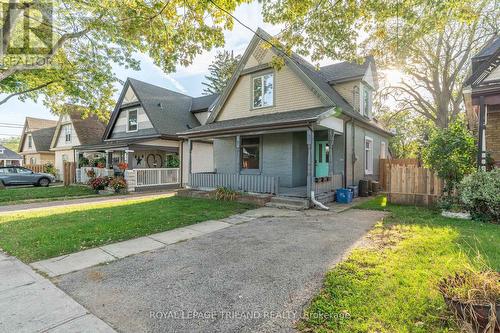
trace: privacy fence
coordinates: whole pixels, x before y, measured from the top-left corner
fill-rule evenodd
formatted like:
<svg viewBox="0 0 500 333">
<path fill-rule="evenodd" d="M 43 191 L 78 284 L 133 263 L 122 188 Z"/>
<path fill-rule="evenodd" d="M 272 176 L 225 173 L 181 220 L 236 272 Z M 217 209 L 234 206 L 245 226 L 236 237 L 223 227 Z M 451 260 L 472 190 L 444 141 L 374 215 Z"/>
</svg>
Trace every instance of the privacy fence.
<svg viewBox="0 0 500 333">
<path fill-rule="evenodd" d="M 432 171 L 423 167 L 419 161 L 415 159 L 397 160 L 391 160 L 381 159 L 380 164 L 380 183 L 387 195 L 389 202 L 401 204 L 424 205 L 430 205 L 434 204 L 443 192 L 443 181 Z"/>
</svg>

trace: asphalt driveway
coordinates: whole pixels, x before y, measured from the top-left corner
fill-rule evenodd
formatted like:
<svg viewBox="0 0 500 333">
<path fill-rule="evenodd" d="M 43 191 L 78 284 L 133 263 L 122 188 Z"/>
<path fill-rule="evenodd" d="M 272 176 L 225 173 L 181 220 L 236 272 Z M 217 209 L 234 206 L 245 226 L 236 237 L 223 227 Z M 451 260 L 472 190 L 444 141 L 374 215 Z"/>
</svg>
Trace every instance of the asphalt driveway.
<svg viewBox="0 0 500 333">
<path fill-rule="evenodd" d="M 158 250 L 133 256 L 105 265 L 91 268 L 59 277 L 55 283 L 93 313 L 121 332 L 287 332 L 293 330 L 293 323 L 300 318 L 303 308 L 321 285 L 325 272 L 384 215 L 380 212 L 349 210 L 341 214 L 330 213 L 307 216 L 302 213 L 292 217 L 261 218 Z"/>
</svg>

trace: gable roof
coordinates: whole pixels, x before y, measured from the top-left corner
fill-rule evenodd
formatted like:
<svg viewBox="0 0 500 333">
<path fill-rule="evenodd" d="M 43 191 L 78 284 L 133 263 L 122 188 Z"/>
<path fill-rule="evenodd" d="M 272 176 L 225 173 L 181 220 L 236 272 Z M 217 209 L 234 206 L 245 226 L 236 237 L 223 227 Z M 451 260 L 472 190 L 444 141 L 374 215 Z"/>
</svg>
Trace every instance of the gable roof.
<svg viewBox="0 0 500 333">
<path fill-rule="evenodd" d="M 491 40 L 480 52 L 478 55 L 474 56 L 473 61 L 476 61 L 478 66 L 472 72 L 465 82 L 465 85 L 470 85 L 474 87 L 479 86 L 488 75 L 500 65 L 500 36 L 496 36 L 496 39 Z"/>
<path fill-rule="evenodd" d="M 22 160 L 23 158 L 22 156 L 7 148 L 2 145 L 0 145 L 0 160 L 10 159 L 15 160 Z M 2 152 L 3 150 L 3 154 Z"/>
<path fill-rule="evenodd" d="M 213 95 L 200 97 L 196 98 L 148 83 L 131 78 L 128 78 L 122 90 L 122 94 L 118 100 L 114 111 L 104 133 L 103 140 L 108 140 L 119 114 L 124 95 L 128 88 L 131 87 L 138 100 L 159 136 L 176 136 L 176 133 L 199 126 L 200 123 L 193 113 L 207 110 L 217 97 Z M 195 108 L 192 108 L 193 104 Z"/>
<path fill-rule="evenodd" d="M 320 71 L 324 78 L 330 83 L 335 83 L 357 79 L 363 77 L 368 69 L 370 64 L 375 62 L 373 56 L 365 57 L 365 61 L 361 64 L 354 62 L 342 62 L 320 67 Z"/>
<path fill-rule="evenodd" d="M 69 109 L 68 115 L 79 141 L 81 145 L 87 145 L 100 143 L 105 129 L 105 125 L 97 116 L 92 114 L 86 118 L 82 118 L 83 110 L 79 105 L 68 105 L 65 107 Z M 58 138 L 61 132 L 62 122 L 62 116 L 61 116 L 52 139 L 50 147 L 52 148 L 56 148 Z"/>
<path fill-rule="evenodd" d="M 313 91 L 319 95 L 321 100 L 325 103 L 325 106 L 331 106 L 336 107 L 338 111 L 371 126 L 374 126 L 370 120 L 355 112 L 352 106 L 329 84 L 329 80 L 321 70 L 317 70 L 313 65 L 294 52 L 288 55 L 274 47 L 270 47 L 276 54 L 283 55 L 286 63 Z M 250 42 L 228 84 L 221 94 L 210 116 L 207 121 L 207 124 L 215 121 L 219 113 L 230 94 L 242 72 L 245 64 L 255 48 L 259 45 L 261 39 L 271 40 L 273 37 L 259 27 L 256 33 Z M 367 57 L 366 66 L 374 60 L 371 57 Z M 332 75 L 332 69 L 326 71 Z"/>
<path fill-rule="evenodd" d="M 39 118 L 27 117 L 26 116 L 25 123 L 19 144 L 18 150 L 21 151 L 24 145 L 25 135 L 27 131 L 31 132 L 32 136 L 33 144 L 37 151 L 49 151 L 51 141 L 55 131 L 57 124 L 56 120 L 43 119 Z"/>
</svg>

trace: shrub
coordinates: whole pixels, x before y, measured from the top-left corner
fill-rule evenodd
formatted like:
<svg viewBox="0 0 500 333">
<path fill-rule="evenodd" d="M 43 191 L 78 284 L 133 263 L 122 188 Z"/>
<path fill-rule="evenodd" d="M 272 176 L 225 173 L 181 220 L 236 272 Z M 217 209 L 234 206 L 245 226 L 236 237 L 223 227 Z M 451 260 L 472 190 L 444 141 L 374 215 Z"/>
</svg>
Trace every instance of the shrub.
<svg viewBox="0 0 500 333">
<path fill-rule="evenodd" d="M 90 179 L 91 180 L 95 178 L 96 178 L 96 174 L 94 169 L 93 168 L 91 169 L 86 170 L 86 174 Z"/>
<path fill-rule="evenodd" d="M 43 168 L 45 173 L 52 174 L 52 175 L 56 176 L 56 170 L 55 166 L 51 163 L 46 163 Z"/>
<path fill-rule="evenodd" d="M 238 194 L 239 193 L 235 191 L 228 188 L 222 187 L 218 187 L 215 192 L 215 197 L 217 200 L 228 201 L 234 201 L 236 198 Z"/>
<path fill-rule="evenodd" d="M 93 166 L 101 168 L 104 168 L 106 164 L 106 158 L 102 157 L 100 158 L 98 158 L 93 161 L 94 163 L 94 165 Z"/>
<path fill-rule="evenodd" d="M 464 178 L 459 187 L 460 197 L 461 201 L 466 209 L 471 213 L 472 217 L 476 219 L 489 220 L 498 223 L 500 220 L 500 169 L 495 169 L 490 172 L 483 171 L 479 171 Z"/>
<path fill-rule="evenodd" d="M 79 168 L 85 167 L 89 166 L 89 159 L 84 157 L 81 157 L 79 160 L 78 164 Z"/>
<path fill-rule="evenodd" d="M 109 178 L 107 177 L 95 177 L 97 178 L 92 178 L 89 182 L 90 187 L 97 192 L 98 191 L 103 190 L 108 186 L 109 182 Z"/>
<path fill-rule="evenodd" d="M 169 168 L 178 168 L 180 164 L 179 157 L 176 155 L 168 155 L 167 158 L 166 163 L 166 167 Z"/>
<path fill-rule="evenodd" d="M 108 185 L 114 189 L 117 193 L 126 188 L 127 187 L 127 183 L 125 179 L 122 177 L 117 177 L 110 179 L 110 180 Z"/>
<path fill-rule="evenodd" d="M 449 125 L 447 129 L 437 129 L 432 132 L 427 146 L 423 148 L 423 159 L 426 166 L 437 172 L 438 176 L 445 181 L 445 190 L 450 196 L 458 183 L 468 174 L 472 173 L 475 169 L 476 155 L 476 146 L 474 138 L 461 121 L 457 121 Z"/>
</svg>

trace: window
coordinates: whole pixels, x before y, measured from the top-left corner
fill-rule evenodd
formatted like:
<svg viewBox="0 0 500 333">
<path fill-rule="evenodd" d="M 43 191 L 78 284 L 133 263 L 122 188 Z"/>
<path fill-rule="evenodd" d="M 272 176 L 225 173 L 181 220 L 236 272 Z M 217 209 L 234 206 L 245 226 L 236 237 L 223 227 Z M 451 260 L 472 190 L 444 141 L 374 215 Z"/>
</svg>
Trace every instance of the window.
<svg viewBox="0 0 500 333">
<path fill-rule="evenodd" d="M 64 162 L 68 161 L 68 155 L 64 154 L 62 156 L 62 161 Z"/>
<path fill-rule="evenodd" d="M 127 120 L 127 132 L 134 132 L 138 130 L 137 114 L 137 110 L 130 110 L 128 111 Z"/>
<path fill-rule="evenodd" d="M 274 91 L 273 93 L 274 85 L 274 77 L 272 73 L 271 74 L 267 74 L 253 78 L 253 108 L 260 108 L 270 106 L 272 106 L 274 102 Z"/>
<path fill-rule="evenodd" d="M 363 113 L 365 116 L 369 116 L 370 112 L 371 104 L 371 92 L 368 88 L 364 87 L 363 90 Z"/>
<path fill-rule="evenodd" d="M 242 138 L 241 145 L 241 168 L 247 170 L 256 170 L 260 169 L 260 137 L 253 137 L 251 138 Z"/>
<path fill-rule="evenodd" d="M 72 129 L 71 125 L 64 125 L 65 141 L 66 143 L 71 142 L 72 138 L 71 139 L 72 133 Z"/>
<path fill-rule="evenodd" d="M 385 142 L 381 142 L 380 151 L 380 157 L 381 159 L 385 159 L 386 157 L 386 144 Z"/>
<path fill-rule="evenodd" d="M 365 137 L 365 175 L 369 175 L 373 174 L 373 139 L 369 137 Z"/>
<path fill-rule="evenodd" d="M 32 148 L 33 146 L 32 136 L 30 135 L 28 135 L 28 148 Z"/>
<path fill-rule="evenodd" d="M 20 174 L 32 174 L 33 172 L 32 170 L 23 168 L 17 168 L 17 173 Z"/>
<path fill-rule="evenodd" d="M 35 163 L 36 165 L 36 158 L 32 157 L 30 159 L 30 164 L 34 165 Z"/>
<path fill-rule="evenodd" d="M 359 94 L 359 86 L 357 85 L 356 84 L 353 88 L 353 104 L 355 111 L 357 111 L 359 112 L 360 95 Z"/>
</svg>

